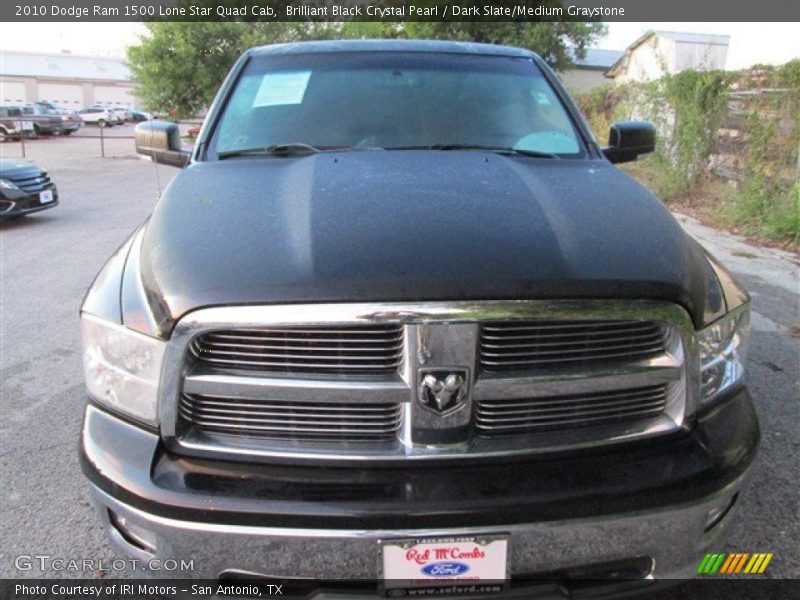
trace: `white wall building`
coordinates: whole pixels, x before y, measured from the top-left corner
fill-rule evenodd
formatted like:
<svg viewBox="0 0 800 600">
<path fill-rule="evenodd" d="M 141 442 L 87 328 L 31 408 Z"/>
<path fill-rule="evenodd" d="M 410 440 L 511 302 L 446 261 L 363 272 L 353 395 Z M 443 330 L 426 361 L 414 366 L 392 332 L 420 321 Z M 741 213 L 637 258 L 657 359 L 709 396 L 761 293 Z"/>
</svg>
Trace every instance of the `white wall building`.
<svg viewBox="0 0 800 600">
<path fill-rule="evenodd" d="M 725 69 L 730 36 L 660 31 L 648 31 L 627 48 L 622 56 L 606 71 L 605 76 L 612 79 L 617 83 L 655 80 L 666 74 L 673 74 L 687 69 L 706 70 Z"/>
<path fill-rule="evenodd" d="M 80 109 L 95 103 L 107 105 L 136 106 L 137 102 L 129 69 L 123 61 L 117 59 L 74 55 L 68 53 L 52 54 L 0 50 L 0 103 L 18 103 L 45 100 L 59 104 L 69 109 Z"/>
</svg>

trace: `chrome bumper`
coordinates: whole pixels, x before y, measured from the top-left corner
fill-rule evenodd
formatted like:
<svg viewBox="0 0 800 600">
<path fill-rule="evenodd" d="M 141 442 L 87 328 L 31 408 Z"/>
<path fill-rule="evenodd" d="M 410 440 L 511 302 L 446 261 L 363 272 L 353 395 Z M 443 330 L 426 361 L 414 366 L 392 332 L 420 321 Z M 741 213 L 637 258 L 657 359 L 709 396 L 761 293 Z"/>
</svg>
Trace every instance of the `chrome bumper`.
<svg viewBox="0 0 800 600">
<path fill-rule="evenodd" d="M 509 571 L 512 577 L 638 557 L 651 557 L 653 567 L 648 579 L 682 579 L 691 577 L 704 553 L 725 534 L 736 505 L 709 531 L 704 531 L 709 512 L 731 500 L 741 489 L 743 481 L 739 480 L 703 502 L 647 513 L 620 515 L 609 518 L 536 523 L 501 527 L 426 530 L 364 531 L 359 530 L 299 529 L 233 525 L 178 520 L 156 516 L 123 503 L 91 484 L 91 496 L 104 524 L 113 548 L 120 553 L 146 562 L 150 559 L 193 560 L 193 571 L 149 573 L 161 577 L 216 579 L 224 572 L 243 572 L 277 578 L 346 579 L 375 580 L 380 578 L 379 541 L 387 539 L 506 533 L 510 535 Z M 153 535 L 155 542 L 154 553 L 146 552 L 125 539 L 116 525 L 111 523 L 109 511 Z"/>
</svg>

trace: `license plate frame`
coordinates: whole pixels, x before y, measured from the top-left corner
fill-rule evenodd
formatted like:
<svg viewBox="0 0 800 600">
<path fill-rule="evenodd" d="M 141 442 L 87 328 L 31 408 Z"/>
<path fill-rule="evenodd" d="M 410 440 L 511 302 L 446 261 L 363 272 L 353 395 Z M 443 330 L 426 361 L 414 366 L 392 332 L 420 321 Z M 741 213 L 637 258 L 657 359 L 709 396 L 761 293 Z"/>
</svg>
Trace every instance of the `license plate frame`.
<svg viewBox="0 0 800 600">
<path fill-rule="evenodd" d="M 379 540 L 379 570 L 381 577 L 379 584 L 381 595 L 385 597 L 403 597 L 410 595 L 409 590 L 426 590 L 426 594 L 437 596 L 500 593 L 506 589 L 509 578 L 510 550 L 510 534 L 499 532 L 490 534 L 388 539 Z"/>
<path fill-rule="evenodd" d="M 39 193 L 39 200 L 41 205 L 52 203 L 54 200 L 54 198 L 52 190 L 44 190 Z"/>
</svg>

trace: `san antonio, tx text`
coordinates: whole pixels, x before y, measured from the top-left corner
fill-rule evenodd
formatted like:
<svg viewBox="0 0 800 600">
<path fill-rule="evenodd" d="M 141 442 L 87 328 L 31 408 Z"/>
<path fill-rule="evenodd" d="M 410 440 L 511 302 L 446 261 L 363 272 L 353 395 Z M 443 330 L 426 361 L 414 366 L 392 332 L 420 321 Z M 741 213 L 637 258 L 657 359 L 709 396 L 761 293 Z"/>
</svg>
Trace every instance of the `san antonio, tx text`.
<svg viewBox="0 0 800 600">
<path fill-rule="evenodd" d="M 220 596 L 257 597 L 264 596 L 283 595 L 282 585 L 271 584 L 259 586 L 251 585 L 228 585 L 218 584 L 213 586 L 194 584 L 189 586 L 141 584 L 130 583 L 104 584 L 69 584 L 35 585 L 15 584 L 15 593 L 17 597 L 26 596 L 45 597 L 48 593 L 52 596 L 79 597 L 94 597 L 103 598 L 109 596 L 129 596 L 133 598 L 149 597 L 159 595 L 173 596 L 180 592 L 207 597 L 213 595 Z"/>
</svg>

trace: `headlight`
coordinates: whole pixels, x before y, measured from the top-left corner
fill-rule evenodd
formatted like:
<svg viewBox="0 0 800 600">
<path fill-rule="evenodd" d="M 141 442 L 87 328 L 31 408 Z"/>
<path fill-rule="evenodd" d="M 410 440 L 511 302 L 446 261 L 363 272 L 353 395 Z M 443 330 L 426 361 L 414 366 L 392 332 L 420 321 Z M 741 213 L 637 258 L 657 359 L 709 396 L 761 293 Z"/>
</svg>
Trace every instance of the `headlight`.
<svg viewBox="0 0 800 600">
<path fill-rule="evenodd" d="M 4 179 L 0 179 L 0 189 L 13 190 L 18 190 L 19 188 L 14 184 L 9 181 Z"/>
<path fill-rule="evenodd" d="M 700 353 L 701 371 L 701 405 L 708 404 L 722 393 L 741 380 L 743 376 L 750 331 L 750 305 L 745 303 L 696 334 Z"/>
<path fill-rule="evenodd" d="M 81 318 L 84 374 L 88 392 L 92 399 L 108 408 L 150 425 L 157 425 L 157 398 L 159 378 L 166 343 L 131 330 L 125 327 L 84 314 Z"/>
</svg>

